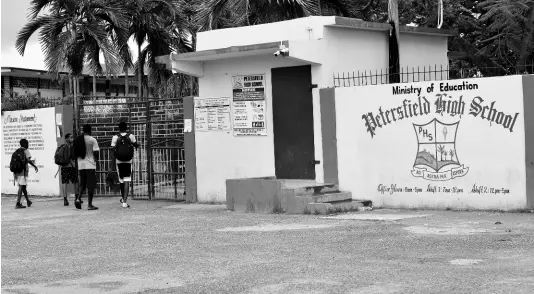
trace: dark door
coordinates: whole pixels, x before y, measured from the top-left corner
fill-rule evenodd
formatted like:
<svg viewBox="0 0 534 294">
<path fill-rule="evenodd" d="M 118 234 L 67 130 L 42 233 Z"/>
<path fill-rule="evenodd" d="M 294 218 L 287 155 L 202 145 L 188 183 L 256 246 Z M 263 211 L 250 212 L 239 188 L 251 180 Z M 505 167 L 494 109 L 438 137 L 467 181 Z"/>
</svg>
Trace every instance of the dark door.
<svg viewBox="0 0 534 294">
<path fill-rule="evenodd" d="M 277 178 L 282 179 L 315 179 L 314 150 L 313 107 L 311 84 L 311 66 L 299 66 L 295 67 L 273 68 L 272 72 L 273 121 L 275 160 L 275 169 Z"/>
</svg>

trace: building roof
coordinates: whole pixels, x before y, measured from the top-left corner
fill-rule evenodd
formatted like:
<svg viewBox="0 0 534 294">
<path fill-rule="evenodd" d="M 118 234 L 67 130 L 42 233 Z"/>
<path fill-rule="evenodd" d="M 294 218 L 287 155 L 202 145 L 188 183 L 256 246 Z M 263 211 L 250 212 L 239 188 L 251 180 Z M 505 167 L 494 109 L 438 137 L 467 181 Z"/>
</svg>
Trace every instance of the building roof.
<svg viewBox="0 0 534 294">
<path fill-rule="evenodd" d="M 44 78 L 49 79 L 53 79 L 55 78 L 54 74 L 47 72 L 49 71 L 43 70 L 33 69 L 14 67 L 1 67 L 1 72 L 2 76 L 26 77 Z M 84 76 L 92 76 L 85 68 L 82 74 Z M 128 77 L 134 77 L 136 76 L 132 70 L 130 69 Z M 68 72 L 64 71 L 58 73 L 62 76 L 67 74 L 68 76 Z M 122 74 L 117 77 L 124 77 L 124 74 Z M 97 76 L 100 77 L 102 76 Z"/>
<path fill-rule="evenodd" d="M 202 32 L 198 34 L 198 46 L 199 51 L 179 54 L 173 53 L 155 58 L 157 62 L 176 72 L 187 74 L 199 77 L 203 76 L 202 62 L 207 61 L 240 57 L 264 55 L 271 55 L 282 46 L 289 49 L 287 57 L 313 64 L 320 64 L 316 55 L 310 52 L 309 48 L 316 48 L 324 43 L 325 35 L 324 28 L 336 29 L 340 28 L 345 29 L 381 31 L 385 33 L 390 30 L 390 25 L 385 23 L 368 22 L 358 19 L 330 16 L 301 18 L 287 21 L 258 25 Z M 429 35 L 441 37 L 453 36 L 458 33 L 454 30 L 445 30 L 433 28 L 425 28 L 405 26 L 399 28 L 401 34 L 408 34 Z"/>
<path fill-rule="evenodd" d="M 364 21 L 360 19 L 356 19 L 343 17 L 335 17 L 335 24 L 325 25 L 328 27 L 349 28 L 353 29 L 368 30 L 388 31 L 391 27 L 389 24 L 385 23 L 370 22 Z M 404 26 L 400 26 L 399 29 L 400 33 L 421 34 L 427 35 L 444 36 L 453 36 L 457 35 L 457 30 L 442 29 L 422 27 Z"/>
</svg>

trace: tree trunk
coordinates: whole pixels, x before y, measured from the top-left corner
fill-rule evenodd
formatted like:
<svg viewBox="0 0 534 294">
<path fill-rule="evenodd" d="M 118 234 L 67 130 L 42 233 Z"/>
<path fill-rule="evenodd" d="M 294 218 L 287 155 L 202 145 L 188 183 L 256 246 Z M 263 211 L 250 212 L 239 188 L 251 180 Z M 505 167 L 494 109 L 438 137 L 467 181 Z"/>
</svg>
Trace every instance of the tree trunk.
<svg viewBox="0 0 534 294">
<path fill-rule="evenodd" d="M 78 108 L 79 110 L 78 99 L 78 80 L 77 76 L 74 76 L 73 79 L 74 80 L 73 85 L 74 83 L 73 92 L 73 96 L 74 116 L 74 128 L 75 128 L 74 132 L 75 136 L 79 133 L 79 113 Z"/>
<path fill-rule="evenodd" d="M 127 96 L 129 95 L 129 84 L 128 69 L 126 66 L 124 70 L 125 76 L 125 92 L 124 90 L 125 96 Z"/>
<path fill-rule="evenodd" d="M 71 74 L 69 74 L 68 77 L 68 82 L 69 86 L 68 91 L 68 95 L 66 96 L 70 96 L 73 95 L 74 91 L 73 90 L 73 83 Z"/>
<path fill-rule="evenodd" d="M 142 75 L 141 52 L 141 45 L 138 45 L 138 97 L 142 97 Z"/>
<path fill-rule="evenodd" d="M 97 85 L 96 74 L 93 74 L 93 97 L 96 97 L 97 95 Z"/>
</svg>

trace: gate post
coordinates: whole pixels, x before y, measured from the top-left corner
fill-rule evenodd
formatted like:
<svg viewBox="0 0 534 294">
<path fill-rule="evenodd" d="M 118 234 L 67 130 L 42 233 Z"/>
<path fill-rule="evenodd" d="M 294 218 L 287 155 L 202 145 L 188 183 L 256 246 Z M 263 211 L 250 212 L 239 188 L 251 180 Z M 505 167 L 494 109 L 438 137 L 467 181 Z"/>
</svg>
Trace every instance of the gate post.
<svg viewBox="0 0 534 294">
<path fill-rule="evenodd" d="M 152 200 L 154 195 L 153 194 L 154 183 L 153 174 L 152 146 L 151 118 L 150 107 L 150 101 L 147 97 L 146 106 L 146 139 L 147 141 L 146 146 L 147 170 L 147 174 L 148 178 L 147 185 L 147 191 L 149 200 Z"/>
<path fill-rule="evenodd" d="M 195 131 L 194 114 L 194 97 L 183 97 L 184 109 L 184 124 L 185 126 L 185 121 L 189 120 L 191 123 L 191 130 L 188 132 L 184 132 L 185 165 L 186 198 L 186 202 L 190 203 L 193 202 L 197 202 L 197 182 L 196 159 Z"/>
</svg>

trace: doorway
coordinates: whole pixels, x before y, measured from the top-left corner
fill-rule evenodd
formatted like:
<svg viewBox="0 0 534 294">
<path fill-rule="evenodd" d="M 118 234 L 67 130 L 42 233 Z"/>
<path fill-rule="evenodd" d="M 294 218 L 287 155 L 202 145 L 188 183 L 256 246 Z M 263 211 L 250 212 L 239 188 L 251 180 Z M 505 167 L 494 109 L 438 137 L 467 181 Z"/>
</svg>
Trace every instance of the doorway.
<svg viewBox="0 0 534 294">
<path fill-rule="evenodd" d="M 311 86 L 311 65 L 303 66 L 276 68 L 271 69 L 272 79 L 273 113 L 274 149 L 275 153 L 275 170 L 277 179 L 308 179 L 315 180 L 315 162 L 314 155 L 315 151 L 314 140 L 313 113 L 313 106 Z"/>
</svg>

